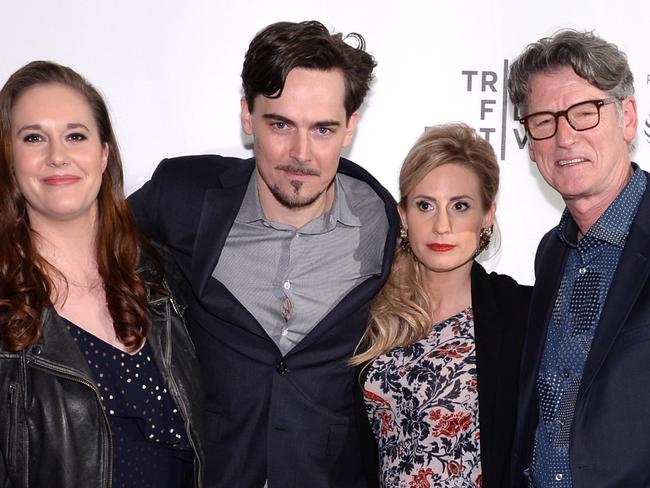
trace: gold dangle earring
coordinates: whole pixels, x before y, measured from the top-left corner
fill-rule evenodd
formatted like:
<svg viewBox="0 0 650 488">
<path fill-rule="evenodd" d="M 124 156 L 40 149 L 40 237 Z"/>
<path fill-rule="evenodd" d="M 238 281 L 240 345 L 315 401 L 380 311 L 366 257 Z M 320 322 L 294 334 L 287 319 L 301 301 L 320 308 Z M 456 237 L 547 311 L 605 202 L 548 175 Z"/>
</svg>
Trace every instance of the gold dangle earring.
<svg viewBox="0 0 650 488">
<path fill-rule="evenodd" d="M 493 225 L 481 228 L 479 236 L 479 243 L 477 251 L 475 256 L 479 255 L 483 251 L 489 246 L 493 232 Z"/>
<path fill-rule="evenodd" d="M 400 247 L 403 251 L 407 252 L 411 252 L 410 243 L 409 245 L 408 236 L 408 232 L 406 228 L 402 225 L 400 228 L 399 234 L 400 240 Z"/>
</svg>

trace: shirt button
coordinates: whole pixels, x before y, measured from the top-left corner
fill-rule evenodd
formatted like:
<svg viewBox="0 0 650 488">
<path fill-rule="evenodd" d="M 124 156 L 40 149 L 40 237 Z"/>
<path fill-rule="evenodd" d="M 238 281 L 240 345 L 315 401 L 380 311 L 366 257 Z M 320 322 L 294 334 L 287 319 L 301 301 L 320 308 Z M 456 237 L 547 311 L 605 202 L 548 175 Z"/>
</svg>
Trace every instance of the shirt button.
<svg viewBox="0 0 650 488">
<path fill-rule="evenodd" d="M 585 274 L 587 271 L 586 267 L 583 267 L 579 268 L 578 272 L 580 273 L 578 274 Z"/>
<path fill-rule="evenodd" d="M 570 377 L 570 373 L 568 369 L 567 371 L 566 368 L 563 372 L 563 376 L 564 378 L 568 378 Z"/>
<path fill-rule="evenodd" d="M 288 329 L 287 328 L 283 328 L 281 333 L 282 337 L 286 337 L 288 333 Z"/>
<path fill-rule="evenodd" d="M 555 476 L 555 480 L 557 481 L 561 481 L 563 478 L 563 477 L 562 473 L 557 473 Z"/>
<path fill-rule="evenodd" d="M 285 290 L 289 290 L 291 286 L 290 282 L 288 280 L 283 283 L 283 287 Z"/>
</svg>

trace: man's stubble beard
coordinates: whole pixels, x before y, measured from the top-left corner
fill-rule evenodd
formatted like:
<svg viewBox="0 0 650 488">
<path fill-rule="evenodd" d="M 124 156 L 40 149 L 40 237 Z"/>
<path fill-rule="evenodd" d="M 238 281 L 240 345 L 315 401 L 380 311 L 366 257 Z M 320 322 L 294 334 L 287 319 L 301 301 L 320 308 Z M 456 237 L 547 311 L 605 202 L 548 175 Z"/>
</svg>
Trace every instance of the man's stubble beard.
<svg viewBox="0 0 650 488">
<path fill-rule="evenodd" d="M 314 194 L 301 196 L 299 191 L 302 189 L 304 182 L 299 180 L 289 180 L 291 187 L 290 194 L 283 192 L 277 184 L 268 187 L 272 194 L 279 203 L 286 208 L 293 210 L 303 209 L 312 205 L 329 189 L 334 180 L 334 178 L 322 191 L 318 191 Z M 275 167 L 275 169 L 290 172 L 320 177 L 321 172 L 315 169 L 293 164 L 288 164 Z"/>
<path fill-rule="evenodd" d="M 305 208 L 310 206 L 315 203 L 318 199 L 327 189 L 321 192 L 318 192 L 313 195 L 300 196 L 300 190 L 303 185 L 302 181 L 293 180 L 295 181 L 290 181 L 291 188 L 292 186 L 291 194 L 287 194 L 280 189 L 278 185 L 274 185 L 269 188 L 274 197 L 280 204 L 286 208 L 294 210 Z"/>
</svg>

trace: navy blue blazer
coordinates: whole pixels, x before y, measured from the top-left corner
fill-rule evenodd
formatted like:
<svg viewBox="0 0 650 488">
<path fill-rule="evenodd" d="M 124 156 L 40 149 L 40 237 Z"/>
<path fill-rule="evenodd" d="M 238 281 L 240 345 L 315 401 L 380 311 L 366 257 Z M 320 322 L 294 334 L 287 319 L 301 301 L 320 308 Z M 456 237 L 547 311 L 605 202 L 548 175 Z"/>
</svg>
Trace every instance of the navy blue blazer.
<svg viewBox="0 0 650 488">
<path fill-rule="evenodd" d="M 399 222 L 394 199 L 372 176 L 360 167 L 342 158 L 338 171 L 367 182 L 383 200 L 390 230 L 386 238 L 381 275 L 367 279 L 353 290 L 294 348 L 284 357 L 256 320 L 212 274 L 244 196 L 255 161 L 215 156 L 193 156 L 165 160 L 158 166 L 151 180 L 128 199 L 142 232 L 168 246 L 191 287 L 186 319 L 202 369 L 206 391 L 205 425 L 206 429 L 206 487 L 261 487 L 266 479 L 271 488 L 310 487 L 364 488 L 377 485 L 376 449 L 365 415 L 361 393 L 356 377 L 358 371 L 346 365 L 365 329 L 368 305 L 387 277 L 394 251 Z"/>
<path fill-rule="evenodd" d="M 606 300 L 587 360 L 578 393 L 570 439 L 570 466 L 574 488 L 626 488 L 650 486 L 650 259 L 650 196 L 647 189 L 633 223 Z M 527 487 L 527 474 L 531 461 L 535 430 L 538 419 L 538 399 L 536 381 L 547 332 L 547 327 L 563 271 L 568 248 L 558 239 L 556 228 L 545 235 L 539 245 L 535 262 L 536 278 L 531 306 L 529 327 L 523 350 L 520 394 L 518 403 L 519 413 L 514 444 L 512 481 L 515 487 Z"/>
</svg>

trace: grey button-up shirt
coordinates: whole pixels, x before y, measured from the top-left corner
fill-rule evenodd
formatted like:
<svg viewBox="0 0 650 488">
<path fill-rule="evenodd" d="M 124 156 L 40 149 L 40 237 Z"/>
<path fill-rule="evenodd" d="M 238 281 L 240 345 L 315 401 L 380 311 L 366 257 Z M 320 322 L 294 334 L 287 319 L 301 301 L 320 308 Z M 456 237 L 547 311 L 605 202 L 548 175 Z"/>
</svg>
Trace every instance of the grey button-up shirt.
<svg viewBox="0 0 650 488">
<path fill-rule="evenodd" d="M 267 220 L 260 204 L 255 172 L 253 172 L 240 209 L 228 236 L 213 274 L 257 320 L 284 355 L 303 339 L 334 306 L 356 286 L 369 277 L 380 274 L 388 222 L 383 202 L 368 184 L 346 175 L 338 174 L 335 181 L 336 189 L 332 206 L 329 211 L 299 228 Z"/>
</svg>

